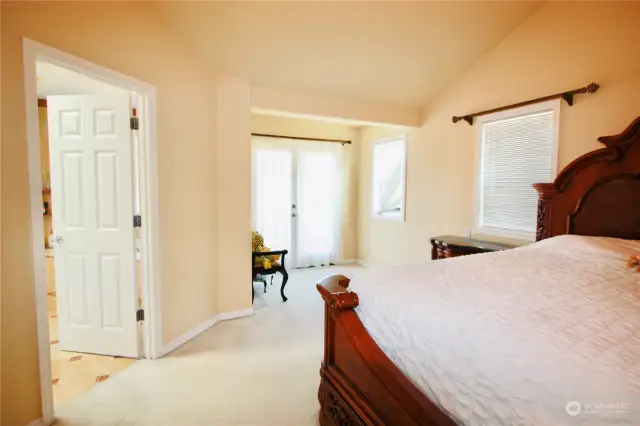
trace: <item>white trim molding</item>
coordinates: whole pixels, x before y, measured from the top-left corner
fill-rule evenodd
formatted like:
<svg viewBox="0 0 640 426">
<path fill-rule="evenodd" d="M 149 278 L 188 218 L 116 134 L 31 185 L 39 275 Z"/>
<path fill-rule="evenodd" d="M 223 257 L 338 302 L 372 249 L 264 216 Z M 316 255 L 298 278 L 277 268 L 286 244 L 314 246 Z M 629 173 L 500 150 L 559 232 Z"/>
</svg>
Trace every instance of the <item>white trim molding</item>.
<svg viewBox="0 0 640 426">
<path fill-rule="evenodd" d="M 219 317 L 217 315 L 199 324 L 171 341 L 165 345 L 161 353 L 161 357 L 167 355 L 185 344 L 196 337 L 215 325 L 219 322 Z"/>
<path fill-rule="evenodd" d="M 339 261 L 333 263 L 333 265 L 338 265 L 336 266 L 344 265 L 355 264 L 359 262 L 359 260 L 354 258 L 346 258 L 348 259 L 343 259 Z"/>
<path fill-rule="evenodd" d="M 254 310 L 253 307 L 252 307 L 244 309 L 222 313 L 221 312 L 218 316 L 218 320 L 221 321 L 236 319 L 244 317 L 252 316 L 254 314 Z"/>
<path fill-rule="evenodd" d="M 221 321 L 230 320 L 245 317 L 252 316 L 254 313 L 253 307 L 246 309 L 222 313 L 216 315 L 194 327 L 165 345 L 162 351 L 162 357 L 169 354 L 209 329 Z"/>
<path fill-rule="evenodd" d="M 23 64 L 30 203 L 30 230 L 37 322 L 39 361 L 42 405 L 42 418 L 34 424 L 49 426 L 55 421 L 54 413 L 45 273 L 44 238 L 44 229 L 42 211 L 42 188 L 40 164 L 40 144 L 37 99 L 36 61 L 51 63 L 138 94 L 140 156 L 140 173 L 141 213 L 145 218 L 145 225 L 141 229 L 142 261 L 141 276 L 142 300 L 146 315 L 142 331 L 143 342 L 141 351 L 144 356 L 151 359 L 159 357 L 162 349 L 161 275 L 159 252 L 159 221 L 156 134 L 156 88 L 152 85 L 23 37 Z"/>
<path fill-rule="evenodd" d="M 374 266 L 371 262 L 363 259 L 358 259 L 356 263 L 365 268 L 370 268 Z"/>
<path fill-rule="evenodd" d="M 45 423 L 42 418 L 39 418 L 27 424 L 27 426 L 50 426 L 54 423 L 53 422 L 52 420 L 50 423 Z"/>
</svg>

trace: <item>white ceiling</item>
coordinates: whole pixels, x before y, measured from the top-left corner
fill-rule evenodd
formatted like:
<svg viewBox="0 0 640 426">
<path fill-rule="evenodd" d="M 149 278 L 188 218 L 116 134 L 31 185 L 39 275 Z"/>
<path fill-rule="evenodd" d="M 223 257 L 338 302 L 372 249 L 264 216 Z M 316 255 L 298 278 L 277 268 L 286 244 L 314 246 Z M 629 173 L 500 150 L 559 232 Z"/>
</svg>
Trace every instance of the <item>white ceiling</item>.
<svg viewBox="0 0 640 426">
<path fill-rule="evenodd" d="M 156 2 L 157 9 L 169 27 L 181 37 L 187 47 L 216 73 L 248 78 L 253 84 L 411 107 L 422 107 L 436 94 L 496 45 L 520 23 L 533 13 L 540 3 L 534 2 L 183 2 Z"/>
<path fill-rule="evenodd" d="M 46 62 L 36 62 L 37 88 L 37 92 L 38 98 L 55 95 L 88 94 L 96 94 L 107 93 L 114 90 L 120 90 L 111 85 L 59 66 Z"/>
</svg>

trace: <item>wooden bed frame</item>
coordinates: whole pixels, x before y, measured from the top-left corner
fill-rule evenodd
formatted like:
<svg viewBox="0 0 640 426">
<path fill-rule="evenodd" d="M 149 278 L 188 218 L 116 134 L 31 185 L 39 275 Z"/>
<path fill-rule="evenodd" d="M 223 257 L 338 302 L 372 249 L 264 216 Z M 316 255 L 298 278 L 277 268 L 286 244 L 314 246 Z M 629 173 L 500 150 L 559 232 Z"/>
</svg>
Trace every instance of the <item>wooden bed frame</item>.
<svg viewBox="0 0 640 426">
<path fill-rule="evenodd" d="M 417 425 L 452 426 L 456 424 L 442 409 L 431 401 L 399 370 L 377 345 L 364 327 L 354 309 L 359 304 L 358 295 L 348 290 L 349 278 L 339 275 L 326 278 L 316 285 L 325 302 L 325 340 L 324 359 L 320 372 L 321 380 L 318 392 L 320 407 L 319 421 L 322 426 L 373 425 L 404 426 Z M 640 240 L 640 116 L 622 134 L 598 138 L 606 147 L 586 154 L 573 161 L 560 172 L 554 182 L 534 185 L 539 195 L 537 223 L 537 240 L 564 234 L 614 237 Z"/>
</svg>

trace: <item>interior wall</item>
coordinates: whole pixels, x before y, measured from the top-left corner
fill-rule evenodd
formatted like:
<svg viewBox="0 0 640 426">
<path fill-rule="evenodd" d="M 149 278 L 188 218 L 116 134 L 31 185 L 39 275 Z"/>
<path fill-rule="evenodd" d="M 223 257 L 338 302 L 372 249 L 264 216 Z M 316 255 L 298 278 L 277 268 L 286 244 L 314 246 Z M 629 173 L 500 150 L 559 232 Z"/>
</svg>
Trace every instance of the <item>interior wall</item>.
<svg viewBox="0 0 640 426">
<path fill-rule="evenodd" d="M 216 204 L 217 180 L 215 87 L 211 77 L 170 34 L 156 17 L 152 8 L 145 3 L 69 2 L 3 2 L 1 27 L 2 87 L 2 204 L 5 208 L 2 215 L 2 307 L 2 416 L 0 423 L 4 426 L 23 426 L 42 416 L 38 362 L 35 304 L 29 226 L 29 200 L 24 89 L 22 58 L 22 37 L 26 37 L 152 84 L 157 88 L 157 127 L 159 191 L 163 318 L 163 335 L 165 343 L 217 314 L 218 302 L 217 249 L 216 238 L 218 233 Z"/>
<path fill-rule="evenodd" d="M 374 142 L 392 137 L 403 136 L 407 138 L 406 145 L 406 154 L 407 164 L 406 168 L 407 182 L 410 170 L 409 162 L 414 154 L 411 149 L 413 143 L 414 133 L 408 128 L 389 126 L 371 126 L 361 129 L 359 137 L 360 143 L 358 151 L 359 161 L 359 185 L 358 200 L 359 204 L 358 221 L 358 248 L 359 260 L 367 264 L 402 264 L 408 255 L 404 242 L 411 238 L 410 234 L 413 230 L 403 222 L 393 219 L 388 219 L 373 215 L 373 192 L 372 183 Z M 405 210 L 410 207 L 406 205 Z"/>
<path fill-rule="evenodd" d="M 429 237 L 444 234 L 467 235 L 473 221 L 472 201 L 474 193 L 476 153 L 475 127 L 463 122 L 452 124 L 451 117 L 582 87 L 593 81 L 602 86 L 596 94 L 576 96 L 574 106 L 568 107 L 563 101 L 560 117 L 559 170 L 580 155 L 600 147 L 596 137 L 620 133 L 640 112 L 640 56 L 635 53 L 640 35 L 640 3 L 551 2 L 543 6 L 425 108 L 425 121 L 421 128 L 408 132 L 406 223 L 390 224 L 361 213 L 360 252 L 363 259 L 372 263 L 404 263 L 419 262 L 430 258 Z M 376 130 L 363 130 L 361 156 L 363 170 L 369 162 L 370 145 L 377 137 Z M 362 212 L 370 209 L 367 185 L 371 180 L 370 172 L 361 172 L 361 184 L 364 200 L 360 207 Z"/>
<path fill-rule="evenodd" d="M 244 313 L 252 309 L 250 272 L 251 267 L 251 169 L 250 126 L 250 102 L 251 90 L 248 81 L 234 78 L 222 78 L 217 81 L 217 107 L 218 126 L 217 130 L 218 152 L 217 165 L 218 199 L 216 203 L 219 249 L 218 279 L 220 283 L 218 298 L 219 303 L 218 308 L 221 313 Z"/>
<path fill-rule="evenodd" d="M 251 114 L 251 132 L 303 137 L 351 140 L 352 144 L 343 146 L 343 184 L 345 188 L 342 200 L 344 209 L 341 222 L 342 246 L 342 257 L 346 260 L 358 259 L 357 246 L 358 185 L 358 145 L 359 131 L 357 127 L 335 122 L 257 114 Z"/>
<path fill-rule="evenodd" d="M 252 86 L 252 108 L 274 111 L 284 111 L 319 117 L 329 117 L 373 123 L 379 123 L 391 125 L 420 126 L 420 108 L 403 107 L 372 102 L 363 102 L 345 98 L 279 89 L 261 86 Z"/>
</svg>

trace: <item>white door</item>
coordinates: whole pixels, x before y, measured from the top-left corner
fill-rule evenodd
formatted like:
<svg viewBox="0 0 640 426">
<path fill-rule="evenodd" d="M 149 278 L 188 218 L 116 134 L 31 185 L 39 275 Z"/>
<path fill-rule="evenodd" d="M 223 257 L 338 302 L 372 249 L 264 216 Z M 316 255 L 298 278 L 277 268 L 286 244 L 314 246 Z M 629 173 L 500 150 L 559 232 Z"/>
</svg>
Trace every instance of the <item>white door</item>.
<svg viewBox="0 0 640 426">
<path fill-rule="evenodd" d="M 340 212 L 342 183 L 340 174 L 341 146 L 328 143 L 296 142 L 280 139 L 267 139 L 258 137 L 253 139 L 253 178 L 252 201 L 253 228 L 262 234 L 266 245 L 273 250 L 288 249 L 290 253 L 287 257 L 287 268 L 327 265 L 340 260 Z"/>
<path fill-rule="evenodd" d="M 296 249 L 296 267 L 325 266 L 341 261 L 341 244 L 340 233 L 342 184 L 340 173 L 341 152 L 343 148 L 340 144 L 319 142 L 315 143 L 304 142 L 298 145 L 297 154 L 296 196 L 295 200 L 297 217 L 295 223 Z"/>
<path fill-rule="evenodd" d="M 261 147 L 253 150 L 253 179 L 252 192 L 253 228 L 261 233 L 265 241 L 265 245 L 272 250 L 288 250 L 289 254 L 285 258 L 285 267 L 295 267 L 295 249 L 293 245 L 295 238 L 295 229 L 293 225 L 295 221 L 294 194 L 295 182 L 294 153 L 291 149 L 274 147 Z"/>
<path fill-rule="evenodd" d="M 117 91 L 108 95 L 85 95 L 53 96 L 47 97 L 51 172 L 51 189 L 54 237 L 55 278 L 58 304 L 59 344 L 62 350 L 128 357 L 138 357 L 136 312 L 137 306 L 137 291 L 135 279 L 130 114 L 129 93 Z"/>
</svg>

